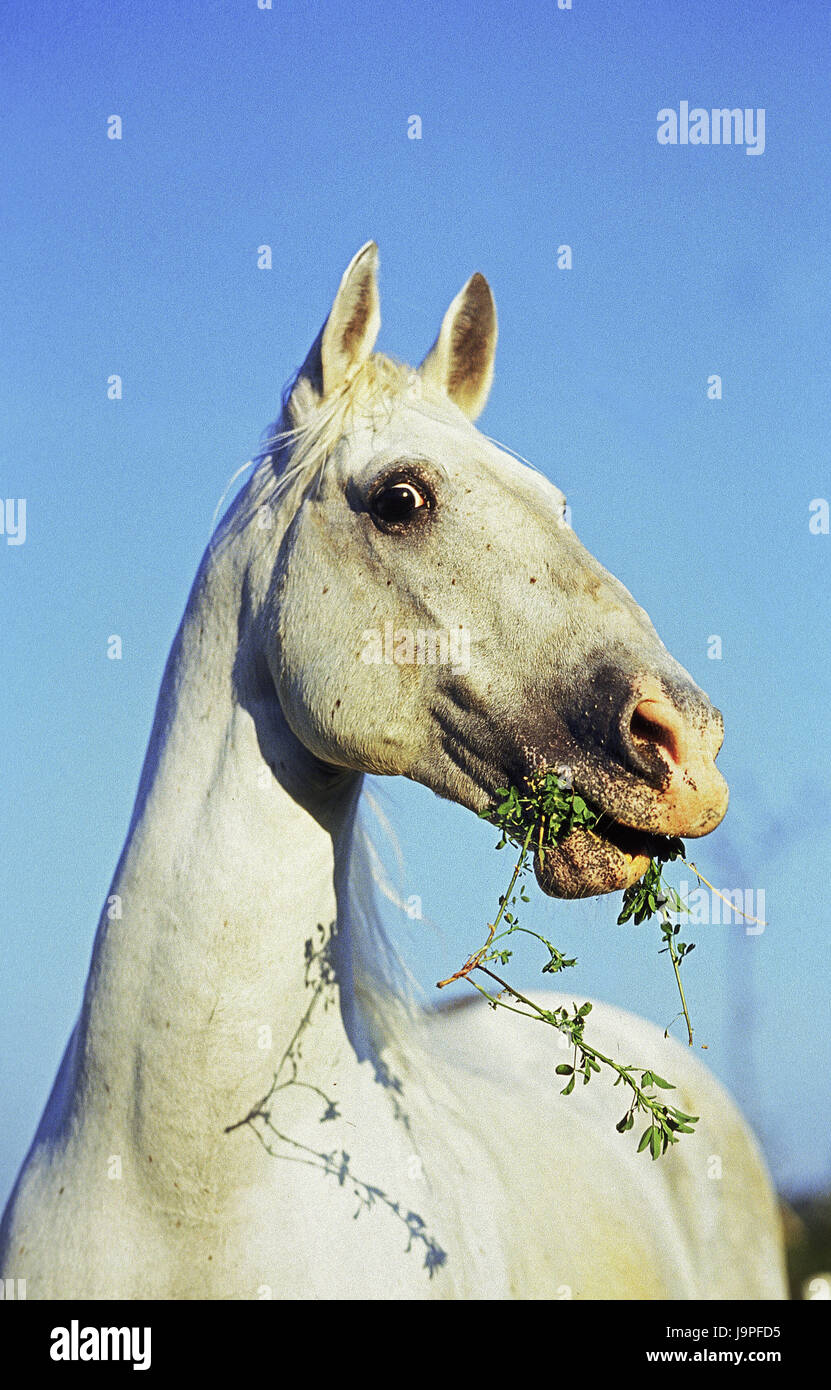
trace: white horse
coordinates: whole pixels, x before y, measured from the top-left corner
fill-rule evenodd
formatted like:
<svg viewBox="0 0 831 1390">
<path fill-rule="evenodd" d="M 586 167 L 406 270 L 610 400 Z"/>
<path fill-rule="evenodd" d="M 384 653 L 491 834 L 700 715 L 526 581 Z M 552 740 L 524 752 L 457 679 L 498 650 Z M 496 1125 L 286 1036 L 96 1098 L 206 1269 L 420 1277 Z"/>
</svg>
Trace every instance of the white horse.
<svg viewBox="0 0 831 1390">
<path fill-rule="evenodd" d="M 657 1068 L 677 1083 L 677 1103 L 701 1123 L 655 1163 L 614 1127 L 626 1107 L 604 1074 L 567 1099 L 559 1095 L 557 1034 L 482 1004 L 433 1010 L 414 1004 L 372 915 L 371 876 L 357 808 L 363 773 L 406 775 L 476 812 L 539 767 L 569 764 L 577 787 L 607 813 L 607 834 L 574 833 L 536 872 L 545 891 L 565 897 L 620 889 L 644 872 L 652 834 L 704 835 L 722 819 L 728 795 L 714 761 L 722 739 L 720 715 L 660 642 L 646 614 L 564 526 L 562 493 L 474 429 L 492 378 L 497 319 L 487 281 L 475 274 L 453 302 L 418 373 L 372 352 L 379 324 L 375 244 L 367 243 L 348 266 L 327 321 L 286 397 L 277 435 L 217 531 L 201 566 L 168 662 L 132 821 L 97 933 L 83 1007 L 0 1231 L 0 1271 L 25 1280 L 29 1298 L 783 1298 L 778 1209 L 757 1147 L 730 1099 L 690 1051 L 642 1020 L 599 1004 L 591 1015 L 591 1041 L 623 1061 Z M 471 661 L 413 660 L 409 637 L 469 633 Z M 394 624 L 394 660 L 367 657 L 388 622 Z M 549 1007 L 571 998 L 541 993 Z"/>
</svg>

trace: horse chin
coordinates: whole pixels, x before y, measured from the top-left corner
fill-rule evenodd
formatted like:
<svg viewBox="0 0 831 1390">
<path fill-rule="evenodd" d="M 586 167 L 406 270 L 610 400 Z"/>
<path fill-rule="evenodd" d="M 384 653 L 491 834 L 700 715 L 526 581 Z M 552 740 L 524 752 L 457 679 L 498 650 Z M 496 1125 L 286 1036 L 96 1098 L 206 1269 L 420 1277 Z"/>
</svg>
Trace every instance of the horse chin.
<svg viewBox="0 0 831 1390">
<path fill-rule="evenodd" d="M 537 881 L 543 892 L 552 897 L 577 898 L 599 895 L 625 889 L 644 875 L 652 856 L 650 837 L 618 827 L 608 835 L 600 835 L 584 828 L 575 829 L 556 845 L 535 854 L 534 865 Z"/>
</svg>

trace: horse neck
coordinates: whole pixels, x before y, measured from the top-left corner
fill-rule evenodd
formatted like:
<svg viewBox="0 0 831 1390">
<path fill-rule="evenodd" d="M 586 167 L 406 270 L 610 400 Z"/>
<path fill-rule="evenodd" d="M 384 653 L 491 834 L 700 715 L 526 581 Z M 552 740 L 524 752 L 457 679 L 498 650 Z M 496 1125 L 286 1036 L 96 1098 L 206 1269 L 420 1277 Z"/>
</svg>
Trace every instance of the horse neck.
<svg viewBox="0 0 831 1390">
<path fill-rule="evenodd" d="M 240 637 L 247 569 L 232 550 L 203 563 L 167 665 L 133 818 L 97 937 L 78 1037 L 75 1098 L 88 1112 L 97 1102 L 126 1117 L 138 1144 L 204 1132 L 206 1118 L 233 1123 L 269 1090 L 280 1055 L 325 984 L 340 1006 L 319 1008 L 304 1035 L 304 1060 L 321 1084 L 338 1069 L 354 1066 L 372 1047 L 356 997 L 366 983 L 357 978 L 343 903 L 360 777 L 327 774 L 307 756 L 286 726 L 263 665 Z"/>
</svg>

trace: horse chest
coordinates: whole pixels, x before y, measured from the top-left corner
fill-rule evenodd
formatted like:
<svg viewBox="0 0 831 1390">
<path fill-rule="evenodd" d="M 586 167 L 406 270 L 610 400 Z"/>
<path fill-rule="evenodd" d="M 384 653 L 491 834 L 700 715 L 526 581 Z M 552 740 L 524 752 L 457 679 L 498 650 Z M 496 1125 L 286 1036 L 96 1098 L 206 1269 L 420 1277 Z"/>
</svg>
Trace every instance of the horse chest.
<svg viewBox="0 0 831 1390">
<path fill-rule="evenodd" d="M 206 1245 L 218 1240 L 225 1250 L 224 1264 L 236 1297 L 380 1298 L 435 1299 L 470 1296 L 505 1297 L 509 1291 L 508 1263 L 503 1245 L 504 1223 L 499 1223 L 499 1185 L 486 1153 L 470 1138 L 460 1154 L 443 1153 L 430 1119 L 415 1106 L 410 1114 L 376 1085 L 372 1093 L 345 1101 L 337 1117 L 302 1123 L 298 1112 L 290 1119 L 273 1110 L 268 1123 L 238 1136 L 233 1164 L 237 1165 L 245 1146 L 257 1144 L 252 1182 L 236 1191 Z M 465 1186 L 476 1173 L 474 1202 Z M 226 1276 L 211 1273 L 211 1283 Z"/>
</svg>

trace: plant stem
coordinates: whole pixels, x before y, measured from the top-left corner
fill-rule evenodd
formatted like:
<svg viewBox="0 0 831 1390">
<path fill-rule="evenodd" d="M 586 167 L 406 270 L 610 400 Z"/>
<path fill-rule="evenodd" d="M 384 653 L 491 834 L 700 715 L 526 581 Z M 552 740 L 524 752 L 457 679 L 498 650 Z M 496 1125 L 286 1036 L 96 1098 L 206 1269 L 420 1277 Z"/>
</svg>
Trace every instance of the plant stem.
<svg viewBox="0 0 831 1390">
<path fill-rule="evenodd" d="M 671 934 L 667 934 L 666 940 L 676 979 L 682 1005 L 683 1014 L 688 1032 L 688 1046 L 693 1047 L 693 1031 L 680 973 L 678 957 Z M 662 909 L 661 916 L 665 924 L 671 927 L 666 909 Z"/>
<path fill-rule="evenodd" d="M 679 858 L 691 871 L 695 873 L 699 881 L 703 883 L 735 912 L 746 920 L 762 926 L 770 925 L 765 921 L 754 917 L 744 913 L 739 909 L 704 877 L 697 868 L 694 863 L 689 862 L 681 854 Z"/>
<path fill-rule="evenodd" d="M 543 1009 L 499 977 L 485 966 L 479 964 L 475 967 L 492 979 L 506 992 L 535 1011 L 535 1015 L 545 1022 L 570 1036 L 576 1048 L 597 1062 L 604 1064 L 617 1073 L 633 1092 L 638 1101 L 642 1102 L 649 1110 L 655 1113 L 655 1105 L 636 1082 L 631 1074 L 632 1070 L 643 1070 L 622 1066 L 587 1042 L 581 1037 L 579 1042 L 573 1038 L 573 1028 L 556 1023 L 553 1019 L 550 1012 Z M 524 1017 L 533 1016 L 516 1009 L 491 995 L 471 979 L 470 983 L 488 998 L 495 1006 L 507 1008 Z"/>
<path fill-rule="evenodd" d="M 456 980 L 467 977 L 473 969 L 477 967 L 482 956 L 492 941 L 521 871 L 524 867 L 531 839 L 536 825 L 532 824 L 527 831 L 519 857 L 516 862 L 511 879 L 506 892 L 501 900 L 498 912 L 493 923 L 489 925 L 488 937 L 482 947 L 470 957 L 462 968 L 446 979 L 437 983 L 437 988 L 442 988 Z"/>
</svg>

